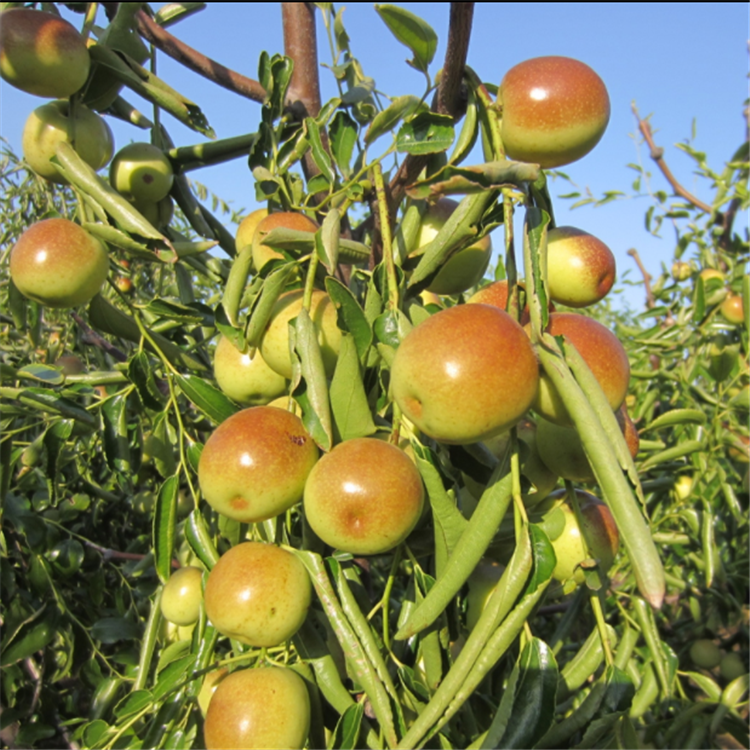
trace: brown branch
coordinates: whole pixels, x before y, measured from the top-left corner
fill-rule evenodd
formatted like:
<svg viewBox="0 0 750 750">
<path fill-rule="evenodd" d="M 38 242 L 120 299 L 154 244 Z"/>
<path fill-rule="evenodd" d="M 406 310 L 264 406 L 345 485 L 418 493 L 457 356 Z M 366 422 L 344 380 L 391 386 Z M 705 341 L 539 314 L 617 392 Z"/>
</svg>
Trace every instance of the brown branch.
<svg viewBox="0 0 750 750">
<path fill-rule="evenodd" d="M 226 67 L 199 52 L 175 37 L 156 23 L 149 15 L 142 10 L 136 14 L 139 34 L 157 48 L 181 64 L 220 86 L 251 100 L 262 103 L 265 99 L 266 92 L 260 83 Z"/>
<path fill-rule="evenodd" d="M 463 114 L 465 106 L 461 96 L 461 83 L 468 53 L 473 15 L 474 2 L 451 3 L 448 40 L 440 84 L 437 91 L 436 104 L 433 108 L 441 114 L 446 114 L 458 121 Z M 428 162 L 429 157 L 408 155 L 404 160 L 389 186 L 391 206 L 397 206 L 404 194 L 406 187 L 414 181 Z M 392 210 L 389 215 L 395 216 Z"/>
<path fill-rule="evenodd" d="M 655 306 L 655 299 L 651 287 L 650 282 L 652 278 L 648 273 L 640 258 L 636 248 L 630 248 L 627 252 L 634 260 L 640 271 L 643 277 L 647 300 L 646 299 L 646 305 L 649 310 Z"/>
<path fill-rule="evenodd" d="M 664 149 L 655 145 L 651 128 L 648 121 L 641 119 L 636 107 L 633 103 L 632 110 L 637 119 L 639 129 L 649 147 L 652 160 L 656 163 L 662 173 L 674 190 L 675 194 L 683 198 L 695 207 L 709 215 L 713 213 L 712 208 L 708 205 L 693 195 L 678 182 L 664 160 Z"/>
<path fill-rule="evenodd" d="M 312 3 L 283 2 L 282 7 L 282 19 L 285 55 L 293 61 L 293 72 L 287 96 L 288 107 L 295 118 L 301 121 L 306 117 L 317 117 L 321 108 L 315 14 L 315 9 Z M 306 181 L 320 172 L 309 149 L 301 162 Z M 328 150 L 328 141 L 325 132 L 321 132 L 322 145 Z"/>
</svg>

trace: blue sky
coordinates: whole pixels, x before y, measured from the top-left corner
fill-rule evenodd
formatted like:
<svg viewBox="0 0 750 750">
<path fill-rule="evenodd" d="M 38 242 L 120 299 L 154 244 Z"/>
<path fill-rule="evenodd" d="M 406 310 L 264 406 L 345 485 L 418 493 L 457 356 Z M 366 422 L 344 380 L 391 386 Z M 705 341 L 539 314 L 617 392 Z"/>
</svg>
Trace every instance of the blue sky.
<svg viewBox="0 0 750 750">
<path fill-rule="evenodd" d="M 505 71 L 525 59 L 541 55 L 564 55 L 581 59 L 597 71 L 608 87 L 613 113 L 603 140 L 588 156 L 564 169 L 575 183 L 599 196 L 606 190 L 629 192 L 635 173 L 625 165 L 641 159 L 654 174 L 653 188 L 669 190 L 649 161 L 646 149 L 637 150 L 631 102 L 635 101 L 642 115 L 651 114 L 658 144 L 665 147 L 667 160 L 676 177 L 700 198 L 710 199 L 710 186 L 695 179 L 692 161 L 672 146 L 689 138 L 695 121 L 695 148 L 707 152 L 709 163 L 718 171 L 740 144 L 744 135 L 742 108 L 747 95 L 748 52 L 748 4 L 737 3 L 515 4 L 484 3 L 476 6 L 468 62 L 484 81 L 499 84 Z M 227 66 L 255 78 L 260 52 L 283 52 L 279 5 L 271 3 L 237 4 L 211 3 L 205 10 L 170 28 L 176 36 Z M 627 250 L 635 246 L 651 274 L 658 274 L 661 263 L 671 264 L 675 235 L 666 226 L 661 239 L 652 238 L 643 228 L 647 199 L 619 201 L 598 209 L 584 207 L 569 213 L 567 201 L 555 200 L 558 224 L 572 224 L 598 236 L 610 246 L 618 261 L 618 277 L 639 278 Z M 370 3 L 345 4 L 344 20 L 353 53 L 380 90 L 392 96 L 423 92 L 424 78 L 404 63 L 410 52 L 392 37 Z M 254 131 L 259 118 L 259 105 L 222 90 L 161 55 L 157 74 L 200 105 L 220 138 Z M 251 175 L 243 159 L 192 173 L 194 177 L 239 210 L 256 208 Z M 0 131 L 19 153 L 22 127 L 30 110 L 44 102 L 1 83 Z M 401 3 L 431 24 L 441 40 L 430 72 L 434 75 L 442 63 L 449 16 L 448 3 Z M 165 115 L 165 123 L 178 146 L 201 141 L 201 137 Z M 115 121 L 112 126 L 118 148 L 132 140 L 143 140 L 149 134 Z M 319 61 L 331 62 L 323 23 L 318 20 Z M 633 308 L 641 308 L 643 289 L 627 288 L 623 296 Z M 324 101 L 336 93 L 331 73 L 321 70 Z M 569 184 L 554 183 L 552 197 L 571 191 Z M 65 14 L 78 26 L 83 17 Z"/>
</svg>

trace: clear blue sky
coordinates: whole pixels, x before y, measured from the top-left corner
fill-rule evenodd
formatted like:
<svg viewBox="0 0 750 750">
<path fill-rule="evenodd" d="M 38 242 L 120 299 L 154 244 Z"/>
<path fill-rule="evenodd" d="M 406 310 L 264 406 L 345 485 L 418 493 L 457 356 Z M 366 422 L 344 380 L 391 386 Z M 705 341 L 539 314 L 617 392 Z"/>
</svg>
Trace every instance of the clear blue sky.
<svg viewBox="0 0 750 750">
<path fill-rule="evenodd" d="M 642 115 L 651 114 L 658 144 L 666 148 L 669 166 L 683 184 L 703 199 L 711 198 L 706 186 L 695 180 L 692 162 L 672 145 L 690 137 L 695 120 L 697 133 L 694 145 L 708 154 L 709 162 L 718 171 L 745 137 L 741 106 L 747 97 L 748 51 L 748 5 L 744 3 L 509 4 L 486 3 L 476 5 L 468 62 L 483 80 L 498 84 L 506 70 L 525 59 L 541 55 L 564 55 L 581 59 L 596 70 L 608 86 L 612 107 L 611 122 L 601 142 L 590 155 L 564 169 L 581 188 L 589 187 L 596 196 L 607 190 L 629 191 L 634 174 L 626 165 L 639 159 L 630 102 L 635 101 Z M 271 3 L 237 4 L 211 3 L 205 10 L 170 28 L 176 36 L 227 66 L 256 78 L 259 53 L 283 52 L 279 6 Z M 665 226 L 662 239 L 653 239 L 644 229 L 645 199 L 617 202 L 598 209 L 583 207 L 568 214 L 567 201 L 555 201 L 558 224 L 573 224 L 602 238 L 612 249 L 618 261 L 618 277 L 639 278 L 632 260 L 625 252 L 635 246 L 649 270 L 657 275 L 661 263 L 671 264 L 675 235 Z M 404 63 L 409 51 L 392 38 L 370 3 L 346 4 L 344 18 L 354 54 L 382 92 L 392 95 L 423 92 L 423 77 Z M 199 104 L 220 138 L 255 131 L 259 116 L 259 105 L 222 90 L 161 55 L 158 64 L 158 75 Z M 192 173 L 194 177 L 237 208 L 255 208 L 252 178 L 243 159 Z M 22 126 L 30 110 L 44 102 L 1 83 L 0 131 L 19 153 Z M 441 41 L 430 73 L 435 73 L 443 62 L 449 14 L 449 3 L 401 4 L 430 22 Z M 201 141 L 201 137 L 165 115 L 164 121 L 178 146 Z M 118 146 L 149 137 L 146 132 L 115 121 L 112 125 Z M 323 24 L 318 22 L 319 61 L 331 62 Z M 321 70 L 324 99 L 336 94 L 331 73 Z M 649 162 L 647 151 L 641 147 L 640 156 L 654 174 L 654 188 L 669 189 Z M 632 307 L 641 308 L 643 291 L 629 288 L 624 295 Z M 553 196 L 570 191 L 568 184 L 556 183 L 552 190 Z M 65 13 L 78 26 L 83 16 Z M 125 95 L 135 103 L 139 100 L 129 92 Z"/>
</svg>

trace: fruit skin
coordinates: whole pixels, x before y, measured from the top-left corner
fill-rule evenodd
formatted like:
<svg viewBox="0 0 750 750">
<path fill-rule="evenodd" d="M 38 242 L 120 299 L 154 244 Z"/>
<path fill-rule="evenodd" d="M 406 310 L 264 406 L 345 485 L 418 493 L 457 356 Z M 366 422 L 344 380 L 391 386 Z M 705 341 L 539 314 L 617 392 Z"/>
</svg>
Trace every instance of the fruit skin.
<svg viewBox="0 0 750 750">
<path fill-rule="evenodd" d="M 203 595 L 202 590 L 202 569 L 192 566 L 187 566 L 179 569 L 172 574 L 164 587 L 160 603 L 160 607 L 162 614 L 166 620 L 179 626 L 186 626 L 198 622 Z"/>
<path fill-rule="evenodd" d="M 672 266 L 671 271 L 672 278 L 676 281 L 686 281 L 692 274 L 692 269 L 689 263 L 682 261 L 675 261 Z"/>
<path fill-rule="evenodd" d="M 693 488 L 694 482 L 693 478 L 687 475 L 681 475 L 675 482 L 674 487 L 674 491 L 678 499 L 682 501 L 687 500 L 690 496 Z"/>
<path fill-rule="evenodd" d="M 502 107 L 501 136 L 509 159 L 539 164 L 542 168 L 554 168 L 576 161 L 592 150 L 602 137 L 610 118 L 610 103 L 606 88 L 600 77 L 586 64 L 571 58 L 556 56 L 549 56 L 530 59 L 515 66 L 505 74 L 498 91 L 498 102 Z"/>
<path fill-rule="evenodd" d="M 50 307 L 67 308 L 85 304 L 98 293 L 107 277 L 109 266 L 108 256 L 104 245 L 78 225 L 66 219 L 54 218 L 37 222 L 28 228 L 21 236 L 11 252 L 10 265 L 11 278 L 21 293 L 28 298 Z"/>
<path fill-rule="evenodd" d="M 280 667 L 263 667 L 236 671 L 224 678 L 217 687 L 209 705 L 203 729 L 206 749 L 211 750 L 220 748 L 243 750 L 270 748 L 303 748 L 309 732 L 310 718 L 310 704 L 308 692 L 303 679 L 291 669 Z"/>
<path fill-rule="evenodd" d="M 258 223 L 252 238 L 252 246 L 253 264 L 256 272 L 261 271 L 265 264 L 274 259 L 283 259 L 284 255 L 263 243 L 264 238 L 272 229 L 283 228 L 301 231 L 315 232 L 319 228 L 316 223 L 303 214 L 292 212 L 276 212 L 268 215 Z"/>
<path fill-rule="evenodd" d="M 219 684 L 228 674 L 228 669 L 224 667 L 208 673 L 205 677 L 197 698 L 200 710 L 205 719 L 210 702 Z"/>
<path fill-rule="evenodd" d="M 466 302 L 472 304 L 477 303 L 493 305 L 507 312 L 508 296 L 508 279 L 490 283 L 473 294 Z M 528 305 L 524 305 L 520 315 L 520 323 L 523 327 L 530 322 L 530 313 Z M 556 309 L 551 299 L 548 304 L 548 310 L 553 313 Z"/>
<path fill-rule="evenodd" d="M 24 157 L 36 174 L 52 182 L 67 185 L 67 181 L 49 160 L 55 156 L 57 146 L 61 141 L 73 145 L 77 154 L 96 171 L 104 167 L 111 159 L 114 149 L 114 141 L 111 129 L 102 117 L 81 104 L 77 104 L 72 118 L 70 114 L 70 103 L 66 99 L 47 103 L 33 110 L 27 119 L 22 136 L 22 146 Z"/>
<path fill-rule="evenodd" d="M 77 92 L 87 80 L 90 67 L 90 59 L 85 40 L 71 24 L 58 16 L 46 12 L 21 8 L 15 8 L 3 12 L 0 18 L 0 75 L 11 85 L 28 93 L 49 98 L 66 98 Z"/>
<path fill-rule="evenodd" d="M 708 639 L 698 639 L 691 645 L 689 653 L 691 661 L 697 666 L 706 669 L 712 669 L 719 665 L 722 659 L 722 652 L 714 642 Z"/>
<path fill-rule="evenodd" d="M 558 425 L 539 417 L 537 424 L 537 447 L 541 461 L 557 476 L 576 482 L 595 482 L 596 479 L 575 428 Z M 631 456 L 634 460 L 639 450 L 639 439 L 637 431 L 623 405 L 616 414 L 617 419 L 626 441 Z"/>
<path fill-rule="evenodd" d="M 156 229 L 161 231 L 171 223 L 174 213 L 174 204 L 172 198 L 168 196 L 157 202 L 151 201 L 135 201 L 133 205 L 150 224 Z"/>
<path fill-rule="evenodd" d="M 159 202 L 166 197 L 172 187 L 174 175 L 170 161 L 162 151 L 154 145 L 139 142 L 129 144 L 118 151 L 111 163 L 109 176 L 112 187 L 132 202 L 139 201 Z"/>
<path fill-rule="evenodd" d="M 748 673 L 748 665 L 736 652 L 730 652 L 723 656 L 720 663 L 720 671 L 723 678 L 729 682 Z"/>
<path fill-rule="evenodd" d="M 720 312 L 727 322 L 738 326 L 744 322 L 744 317 L 743 300 L 742 295 L 734 294 L 730 293 L 723 301 L 720 306 Z"/>
<path fill-rule="evenodd" d="M 273 309 L 271 318 L 260 344 L 261 355 L 268 365 L 284 378 L 292 379 L 292 364 L 289 352 L 289 341 L 288 322 L 299 314 L 303 303 L 303 289 L 281 294 Z M 337 324 L 337 312 L 328 295 L 320 290 L 313 290 L 309 314 L 316 330 L 327 378 L 333 376 L 340 348 L 341 332 Z"/>
<path fill-rule="evenodd" d="M 405 416 L 427 435 L 445 443 L 464 444 L 485 440 L 507 429 L 520 420 L 532 403 L 538 387 L 538 364 L 529 340 L 518 323 L 502 310 L 489 305 L 473 304 L 456 306 L 438 312 L 417 326 L 404 338 L 396 352 L 391 371 L 391 392 Z"/>
<path fill-rule="evenodd" d="M 606 573 L 612 565 L 619 546 L 619 533 L 613 517 L 608 507 L 599 499 L 587 492 L 575 490 L 581 517 L 580 525 L 573 508 L 566 500 L 566 489 L 551 494 L 548 499 L 550 506 L 542 518 L 549 521 L 551 514 L 562 511 L 564 518 L 564 526 L 560 534 L 551 540 L 557 559 L 557 563 L 551 576 L 562 583 L 572 578 L 578 585 L 585 581 L 585 571 L 579 566 L 585 559 L 598 559 L 601 571 Z"/>
<path fill-rule="evenodd" d="M 492 248 L 490 236 L 485 236 L 450 257 L 429 284 L 427 291 L 440 295 L 454 295 L 465 291 L 481 281 L 490 261 Z M 459 204 L 451 199 L 443 198 L 427 208 L 423 217 L 417 241 L 417 249 L 410 256 L 418 256 L 423 248 L 432 241 Z"/>
<path fill-rule="evenodd" d="M 214 354 L 214 375 L 221 390 L 228 396 L 239 403 L 250 406 L 265 405 L 286 393 L 288 381 L 268 366 L 258 350 L 242 353 L 225 337 L 221 335 Z"/>
<path fill-rule="evenodd" d="M 304 500 L 305 517 L 313 530 L 327 545 L 357 555 L 382 554 L 394 548 L 406 538 L 419 520 L 424 505 L 424 492 L 421 477 L 412 460 L 400 448 L 375 438 L 357 438 L 340 443 L 329 453 L 321 458 L 310 473 L 305 487 Z"/>
<path fill-rule="evenodd" d="M 563 335 L 567 341 L 573 344 L 586 362 L 602 388 L 612 409 L 617 410 L 625 400 L 629 383 L 630 371 L 629 361 L 624 348 L 615 335 L 604 326 L 591 318 L 575 313 L 557 313 L 550 314 L 547 332 L 554 336 Z M 535 411 L 546 419 L 560 425 L 568 426 L 572 423 L 559 395 L 546 374 L 542 373 L 537 396 L 533 405 Z M 527 333 L 530 326 L 526 326 Z"/>
<path fill-rule="evenodd" d="M 245 523 L 256 523 L 276 516 L 301 500 L 308 475 L 318 458 L 318 448 L 305 429 L 299 417 L 276 407 L 258 406 L 242 410 L 222 422 L 207 441 L 200 458 L 198 473 L 200 486 L 206 500 L 215 510 L 232 519 Z"/>
<path fill-rule="evenodd" d="M 235 238 L 235 245 L 238 253 L 245 247 L 252 244 L 255 231 L 258 225 L 269 213 L 267 209 L 259 209 L 252 212 L 239 223 Z"/>
<path fill-rule="evenodd" d="M 549 294 L 553 301 L 575 308 L 587 307 L 603 299 L 610 291 L 614 282 L 616 273 L 616 265 L 614 256 L 607 245 L 594 236 L 574 227 L 565 226 L 552 229 L 548 232 L 547 263 Z"/>
<path fill-rule="evenodd" d="M 482 613 L 487 601 L 494 590 L 506 567 L 496 561 L 488 559 L 481 559 L 467 581 L 468 587 L 466 619 L 466 625 L 470 632 L 474 628 Z"/>
<path fill-rule="evenodd" d="M 204 592 L 206 615 L 219 632 L 226 636 L 255 647 L 269 647 L 276 646 L 292 637 L 304 622 L 311 601 L 312 587 L 308 573 L 301 562 L 293 554 L 273 545 L 260 542 L 244 542 L 232 548 L 221 556 L 209 575 Z"/>
</svg>

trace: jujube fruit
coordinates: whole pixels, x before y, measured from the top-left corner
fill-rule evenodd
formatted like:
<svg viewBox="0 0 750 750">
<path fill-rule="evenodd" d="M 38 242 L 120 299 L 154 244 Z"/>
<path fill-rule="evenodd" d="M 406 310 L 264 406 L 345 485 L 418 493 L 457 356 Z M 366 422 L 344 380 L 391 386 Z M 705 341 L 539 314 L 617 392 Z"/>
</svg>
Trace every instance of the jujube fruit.
<svg viewBox="0 0 750 750">
<path fill-rule="evenodd" d="M 557 56 L 532 58 L 515 66 L 505 74 L 498 91 L 498 102 L 502 107 L 502 119 L 501 134 L 506 153 L 510 159 L 538 164 L 545 169 L 566 165 L 583 157 L 599 142 L 608 124 L 610 113 L 609 97 L 603 81 L 588 65 L 572 58 Z"/>
<path fill-rule="evenodd" d="M 267 647 L 276 646 L 292 637 L 304 622 L 311 600 L 312 588 L 309 576 L 304 566 L 293 554 L 273 545 L 260 542 L 243 542 L 222 555 L 211 571 L 205 586 L 204 596 L 206 615 L 214 627 L 223 635 L 255 647 Z"/>
<path fill-rule="evenodd" d="M 109 266 L 107 251 L 101 242 L 78 225 L 66 219 L 53 218 L 37 222 L 29 227 L 21 236 L 11 252 L 10 263 L 11 278 L 20 292 L 28 298 L 50 307 L 61 308 L 73 307 L 86 303 L 98 293 L 107 277 Z"/>
<path fill-rule="evenodd" d="M 200 458 L 198 473 L 200 486 L 205 499 L 217 512 L 243 523 L 254 523 L 271 518 L 283 512 L 302 499 L 306 478 L 318 458 L 318 448 L 297 416 L 276 407 L 258 406 L 243 410 L 228 418 L 217 427 L 206 443 Z"/>
<path fill-rule="evenodd" d="M 66 98 L 79 91 L 87 79 L 90 67 L 90 56 L 84 39 L 70 23 L 56 15 L 47 12 L 25 8 L 12 8 L 0 14 L 0 76 L 15 87 L 28 93 L 49 98 Z"/>
<path fill-rule="evenodd" d="M 392 365 L 391 378 L 392 395 L 406 417 L 427 435 L 442 442 L 460 444 L 481 441 L 500 433 L 520 420 L 532 403 L 538 387 L 538 364 L 529 340 L 518 323 L 502 310 L 488 305 L 473 304 L 453 307 L 436 313 L 414 328 L 399 345 Z"/>
<path fill-rule="evenodd" d="M 174 571 L 164 586 L 160 602 L 161 611 L 166 620 L 176 625 L 183 626 L 194 624 L 199 619 L 201 603 L 203 598 L 202 587 L 202 569 L 192 566 L 187 566 Z"/>
<path fill-rule="evenodd" d="M 279 748 L 303 748 L 309 732 L 310 718 L 310 702 L 306 686 L 302 678 L 291 669 L 282 667 L 262 667 L 238 670 L 225 677 L 218 685 L 209 704 L 204 725 L 204 739 L 207 750 L 247 750 Z"/>
<path fill-rule="evenodd" d="M 360 438 L 345 441 L 321 458 L 310 473 L 305 487 L 304 498 L 305 515 L 310 526 L 321 539 L 332 547 L 358 555 L 381 554 L 393 549 L 409 535 L 420 517 L 425 499 L 421 477 L 412 460 L 400 448 L 375 438 Z"/>
</svg>

